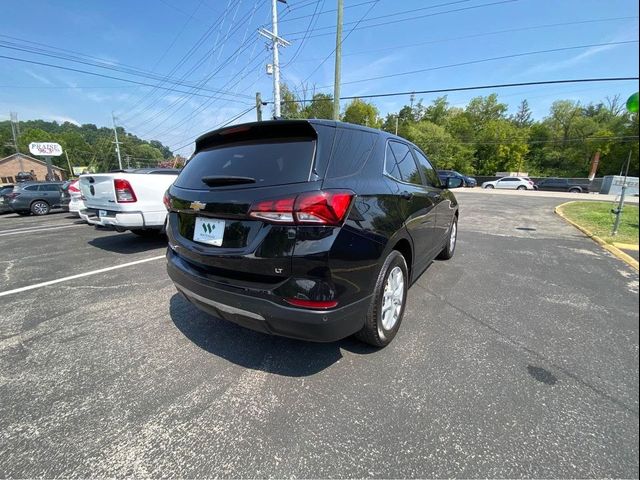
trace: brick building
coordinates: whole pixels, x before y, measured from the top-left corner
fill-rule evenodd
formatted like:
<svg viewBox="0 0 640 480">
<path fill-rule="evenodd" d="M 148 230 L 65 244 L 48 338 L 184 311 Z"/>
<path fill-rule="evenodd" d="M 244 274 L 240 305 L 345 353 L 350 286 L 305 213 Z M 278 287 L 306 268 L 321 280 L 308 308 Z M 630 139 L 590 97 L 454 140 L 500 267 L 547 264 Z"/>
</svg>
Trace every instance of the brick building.
<svg viewBox="0 0 640 480">
<path fill-rule="evenodd" d="M 0 159 L 0 184 L 5 183 L 14 183 L 16 175 L 20 172 L 30 172 L 35 175 L 35 179 L 39 181 L 45 181 L 47 173 L 47 165 L 45 161 L 37 159 L 28 155 L 20 153 L 16 153 L 7 157 Z M 52 168 L 54 176 L 61 180 L 65 178 L 66 174 L 65 170 L 53 165 Z"/>
</svg>

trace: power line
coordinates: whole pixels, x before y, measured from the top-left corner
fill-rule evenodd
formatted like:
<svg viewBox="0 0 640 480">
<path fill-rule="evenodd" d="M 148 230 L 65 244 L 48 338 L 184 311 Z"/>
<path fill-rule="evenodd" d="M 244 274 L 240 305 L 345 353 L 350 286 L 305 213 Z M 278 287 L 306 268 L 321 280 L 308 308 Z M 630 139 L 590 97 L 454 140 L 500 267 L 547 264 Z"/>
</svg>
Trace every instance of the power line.
<svg viewBox="0 0 640 480">
<path fill-rule="evenodd" d="M 320 8 L 320 2 L 316 3 L 315 7 L 314 12 L 311 16 L 305 34 L 302 39 L 292 57 L 282 68 L 286 67 L 295 61 L 302 49 L 305 43 L 308 34 L 311 29 L 315 27 L 320 15 L 324 13 L 322 10 L 324 6 L 326 0 L 322 0 L 322 5 Z M 318 13 L 317 11 L 319 7 L 321 11 Z"/>
<path fill-rule="evenodd" d="M 198 86 L 204 85 L 227 66 L 231 64 L 231 60 L 236 59 L 244 47 L 248 48 L 252 44 L 246 40 L 229 56 L 211 73 L 198 82 Z M 182 76 L 185 77 L 198 68 L 205 61 L 209 54 L 214 52 L 216 48 L 225 44 L 229 38 L 240 29 L 243 23 L 239 23 L 232 32 L 230 30 L 221 41 L 221 42 L 215 45 L 192 67 Z M 177 109 L 181 109 L 184 104 L 189 97 L 189 92 L 184 92 L 187 94 L 173 101 L 160 112 L 161 115 L 182 101 L 182 106 Z M 161 95 L 156 102 L 151 102 L 136 115 L 138 117 L 152 108 L 162 97 Z M 256 0 L 251 16 L 247 21 L 247 29 L 252 18 L 256 11 L 259 0 Z M 134 117 L 130 114 L 126 120 L 129 121 Z M 233 79 L 237 74 L 224 85 L 229 85 Z"/>
<path fill-rule="evenodd" d="M 429 14 L 414 16 L 404 19 L 391 20 L 375 24 L 358 26 L 357 30 L 376 27 L 380 26 L 384 26 L 396 23 L 443 15 L 450 13 L 454 13 L 492 6 L 516 2 L 517 0 L 502 0 L 489 3 L 454 9 Z M 307 38 L 313 38 L 331 35 L 335 35 L 335 29 L 332 31 L 311 35 Z M 319 27 L 317 31 L 334 27 L 326 27 Z M 292 40 L 297 40 L 300 38 L 292 37 Z M 454 4 L 459 2 L 450 2 Z M 376 17 L 380 19 L 385 17 Z M 303 32 L 294 32 L 298 34 Z"/>
<path fill-rule="evenodd" d="M 240 118 L 255 109 L 255 105 L 250 108 L 238 114 L 232 118 L 221 123 L 211 128 L 201 132 L 196 135 L 194 139 L 205 133 L 221 128 L 228 125 L 234 121 Z M 173 151 L 177 151 L 190 145 L 194 141 L 192 140 L 182 145 L 174 148 L 175 144 L 167 146 Z"/>
<path fill-rule="evenodd" d="M 179 60 L 169 73 L 171 75 L 178 71 L 198 50 L 212 34 L 216 27 L 220 26 L 226 17 L 229 9 L 229 3 L 223 12 L 209 27 L 200 37 L 196 42 Z M 159 88 L 156 88 L 141 97 L 132 107 L 128 109 L 128 114 L 124 121 L 128 121 L 133 118 L 133 112 L 148 99 L 153 97 Z M 209 55 L 218 45 L 216 44 L 211 48 L 196 62 L 197 63 L 181 76 L 181 80 L 186 78 L 194 71 L 198 68 Z M 138 115 L 146 111 L 154 105 L 151 102 L 147 107 L 137 114 Z M 157 85 L 161 86 L 162 82 Z"/>
<path fill-rule="evenodd" d="M 255 40 L 247 40 L 245 34 L 245 39 L 239 47 L 229 56 L 225 60 L 215 71 L 203 80 L 205 82 L 220 71 L 233 59 L 237 60 L 241 53 L 253 45 L 253 48 L 249 56 L 250 58 L 245 66 L 236 73 L 223 87 L 223 88 L 235 81 L 236 78 L 245 70 L 246 70 L 257 57 L 252 56 L 256 45 Z M 168 110 L 182 100 L 182 105 L 175 109 L 173 113 L 175 114 L 185 106 L 187 97 L 183 97 L 183 99 L 179 99 L 163 109 L 162 113 Z M 195 118 L 195 115 L 215 99 L 211 99 L 200 105 L 197 110 L 183 120 L 179 125 L 183 124 L 191 118 Z M 247 25 L 247 32 L 249 27 L 250 22 L 258 8 L 258 0 L 256 1 Z M 149 133 L 157 131 L 157 128 L 172 117 L 168 116 L 159 124 L 155 126 Z M 239 82 L 247 77 L 245 74 L 241 79 L 235 82 L 237 88 L 239 88 Z M 241 24 L 236 27 L 237 31 L 240 27 Z"/>
<path fill-rule="evenodd" d="M 283 19 L 284 20 L 279 20 L 279 23 L 283 23 L 297 20 L 312 17 L 316 15 L 311 14 L 309 15 L 304 15 L 296 17 Z M 364 5 L 370 4 L 375 2 L 378 0 L 370 0 L 359 3 L 345 6 L 344 9 L 355 8 Z M 337 11 L 337 9 L 332 9 L 328 10 L 322 10 L 318 15 L 328 14 Z M 323 0 L 319 0 L 314 3 L 319 3 Z"/>
<path fill-rule="evenodd" d="M 373 9 L 377 5 L 379 0 L 378 0 L 370 6 L 367 10 L 349 31 L 341 40 L 340 44 L 342 45 L 353 32 L 356 28 L 366 17 Z M 333 49 L 316 67 L 303 81 L 303 83 L 309 80 L 314 73 L 320 69 L 323 64 L 327 62 L 336 51 L 337 45 Z"/>
<path fill-rule="evenodd" d="M 172 114 L 166 116 L 160 123 L 155 125 L 152 129 L 147 132 L 147 135 L 158 130 L 159 127 L 169 120 L 179 111 L 185 106 L 189 95 L 186 95 L 181 98 L 176 100 L 159 112 L 158 116 L 163 114 L 181 102 L 182 104 L 173 110 Z M 226 58 L 222 65 L 217 68 L 210 76 L 211 77 L 224 68 L 225 64 L 245 51 L 252 46 L 251 41 L 245 41 L 244 44 L 239 46 L 230 56 Z M 194 118 L 196 114 L 203 110 L 205 106 L 210 104 L 217 97 L 212 97 L 196 108 L 196 110 L 171 126 L 170 130 L 186 123 L 189 119 Z M 237 80 L 235 79 L 245 70 L 247 70 L 258 56 L 254 57 L 252 53 L 246 65 L 235 74 L 223 87 L 231 84 L 235 81 L 236 85 L 246 77 L 248 73 Z"/>
<path fill-rule="evenodd" d="M 397 12 L 389 13 L 375 17 L 372 17 L 365 21 L 369 22 L 381 19 L 384 19 L 396 16 L 409 14 L 414 13 L 418 11 L 428 10 L 441 7 L 454 5 L 463 3 L 467 3 L 474 0 L 455 0 L 449 2 L 413 9 Z M 328 25 L 330 26 L 319 27 L 313 31 L 330 30 L 335 29 L 335 25 Z M 354 21 L 350 22 L 345 22 L 345 26 L 357 24 L 359 22 Z M 294 35 L 299 34 L 304 32 L 291 32 L 290 35 Z M 509 0 L 512 1 L 518 1 L 516 0 Z M 407 18 L 402 20 L 408 20 Z M 416 18 L 413 17 L 409 19 Z"/>
<path fill-rule="evenodd" d="M 597 78 L 565 79 L 527 82 L 509 83 L 447 88 L 426 90 L 417 90 L 376 94 L 351 96 L 343 96 L 339 98 L 342 100 L 347 100 L 367 98 L 376 98 L 398 96 L 405 96 L 415 94 L 422 94 L 445 93 L 474 90 L 504 88 L 538 85 L 565 84 L 580 83 L 608 82 L 629 81 L 638 81 L 640 77 L 603 77 Z M 283 103 L 302 103 L 314 101 L 311 99 L 297 99 L 295 100 L 283 101 Z M 266 104 L 273 103 L 273 101 L 267 101 Z"/>
<path fill-rule="evenodd" d="M 463 66 L 513 58 L 550 53 L 595 47 L 603 46 L 620 45 L 638 43 L 638 40 L 629 40 L 631 41 L 608 42 L 604 43 L 590 44 L 575 46 L 533 51 L 487 58 L 450 64 L 414 70 L 405 72 L 401 72 L 362 79 L 347 82 L 343 82 L 343 85 L 354 84 L 395 77 L 410 75 L 449 68 Z M 317 87 L 320 89 L 332 88 L 332 85 Z"/>
<path fill-rule="evenodd" d="M 190 93 L 179 89 L 168 87 L 159 87 L 151 83 L 143 82 L 135 80 L 98 73 L 85 70 L 42 62 L 3 55 L 0 55 L 0 59 L 6 59 L 24 63 L 32 64 L 42 66 L 80 73 L 125 82 L 148 87 L 155 87 L 163 90 L 182 93 Z M 210 98 L 215 98 L 215 95 L 210 95 L 199 93 L 192 93 L 195 95 Z M 221 92 L 219 94 L 227 95 Z"/>
<path fill-rule="evenodd" d="M 617 17 L 598 19 L 592 19 L 576 21 L 547 24 L 534 25 L 479 33 L 455 37 L 449 37 L 393 46 L 368 50 L 362 50 L 344 54 L 342 56 L 353 56 L 380 52 L 405 48 L 411 48 L 424 45 L 428 45 L 452 41 L 478 38 L 493 35 L 526 31 L 531 30 L 578 25 L 613 21 L 638 19 L 638 16 L 626 16 L 622 17 Z M 322 56 L 303 60 L 303 62 L 315 62 L 321 60 Z"/>
<path fill-rule="evenodd" d="M 144 71 L 134 68 L 123 68 L 119 66 L 111 64 L 85 60 L 80 58 L 70 56 L 57 53 L 54 51 L 47 51 L 30 47 L 16 45 L 10 42 L 4 42 L 0 41 L 0 48 L 4 48 L 33 54 L 51 58 L 55 58 L 71 62 L 95 67 L 150 79 L 155 80 L 161 80 L 162 82 L 189 88 L 193 88 L 193 85 L 179 80 Z M 208 91 L 215 93 L 227 93 L 205 88 L 202 89 Z"/>
</svg>

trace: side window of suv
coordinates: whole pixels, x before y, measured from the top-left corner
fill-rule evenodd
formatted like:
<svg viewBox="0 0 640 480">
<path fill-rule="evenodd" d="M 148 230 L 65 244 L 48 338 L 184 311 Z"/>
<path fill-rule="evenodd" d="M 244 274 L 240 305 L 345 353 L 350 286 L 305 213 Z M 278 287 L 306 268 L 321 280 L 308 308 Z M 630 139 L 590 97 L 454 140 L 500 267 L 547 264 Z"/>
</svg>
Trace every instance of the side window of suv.
<svg viewBox="0 0 640 480">
<path fill-rule="evenodd" d="M 440 180 L 436 172 L 431 164 L 425 155 L 417 149 L 414 149 L 418 162 L 427 181 L 429 185 L 436 187 L 440 186 L 441 184 Z M 453 172 L 447 175 L 456 178 L 460 178 L 459 174 Z"/>
<path fill-rule="evenodd" d="M 418 185 L 422 185 L 422 181 L 415 161 L 408 146 L 400 142 L 390 141 L 387 145 L 385 163 L 385 167 L 386 173 L 395 178 L 402 181 Z"/>
<path fill-rule="evenodd" d="M 24 190 L 31 191 L 38 191 L 38 185 L 31 185 L 24 187 Z"/>
<path fill-rule="evenodd" d="M 366 163 L 372 150 L 378 136 L 373 133 L 347 128 L 338 128 L 336 134 L 329 169 L 326 176 L 328 178 L 339 178 L 354 175 L 360 172 Z"/>
</svg>

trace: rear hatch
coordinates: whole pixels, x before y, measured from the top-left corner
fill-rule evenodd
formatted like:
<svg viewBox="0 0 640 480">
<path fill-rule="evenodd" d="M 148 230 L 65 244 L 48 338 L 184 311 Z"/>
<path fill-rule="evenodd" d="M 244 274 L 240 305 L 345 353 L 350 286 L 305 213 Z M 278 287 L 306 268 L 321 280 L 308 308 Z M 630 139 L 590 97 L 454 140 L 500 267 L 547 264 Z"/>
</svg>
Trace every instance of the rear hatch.
<svg viewBox="0 0 640 480">
<path fill-rule="evenodd" d="M 171 204 L 169 242 L 175 252 L 193 265 L 202 268 L 204 274 L 252 282 L 275 283 L 281 281 L 291 273 L 291 261 L 297 233 L 297 228 L 293 221 L 287 221 L 287 212 L 302 192 L 319 192 L 330 152 L 335 128 L 325 125 L 315 125 L 307 121 L 273 121 L 235 127 L 211 133 L 197 140 L 195 153 L 169 190 Z"/>
<path fill-rule="evenodd" d="M 80 190 L 85 200 L 86 207 L 96 209 L 100 208 L 107 209 L 112 209 L 117 205 L 113 174 L 92 174 L 90 175 L 84 175 L 80 177 Z"/>
</svg>

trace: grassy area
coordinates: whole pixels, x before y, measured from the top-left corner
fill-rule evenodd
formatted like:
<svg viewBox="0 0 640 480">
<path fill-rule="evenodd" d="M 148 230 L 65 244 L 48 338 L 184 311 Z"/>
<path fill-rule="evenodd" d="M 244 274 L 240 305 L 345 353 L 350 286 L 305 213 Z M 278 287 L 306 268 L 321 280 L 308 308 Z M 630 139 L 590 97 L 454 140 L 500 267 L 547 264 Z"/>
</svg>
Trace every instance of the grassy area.
<svg viewBox="0 0 640 480">
<path fill-rule="evenodd" d="M 571 220 L 585 228 L 609 243 L 617 242 L 621 243 L 638 244 L 639 240 L 639 209 L 637 205 L 625 205 L 618 233 L 615 237 L 611 237 L 611 232 L 615 218 L 611 211 L 615 206 L 608 202 L 586 201 L 571 203 L 561 208 L 562 213 Z"/>
</svg>

